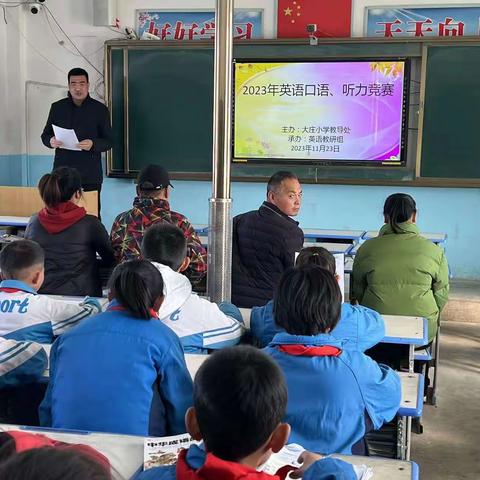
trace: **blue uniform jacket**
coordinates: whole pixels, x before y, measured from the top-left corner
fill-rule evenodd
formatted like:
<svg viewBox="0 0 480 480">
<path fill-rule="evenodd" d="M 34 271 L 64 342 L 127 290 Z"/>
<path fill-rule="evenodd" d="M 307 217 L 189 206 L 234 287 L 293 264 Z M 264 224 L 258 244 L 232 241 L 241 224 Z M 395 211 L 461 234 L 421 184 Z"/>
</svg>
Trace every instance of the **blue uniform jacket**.
<svg viewBox="0 0 480 480">
<path fill-rule="evenodd" d="M 302 477 L 303 480 L 356 480 L 357 477 L 353 468 L 350 464 L 341 460 L 332 458 L 326 458 L 317 461 L 308 468 Z M 247 474 L 243 470 L 239 472 L 235 471 L 236 464 L 232 462 L 225 462 L 223 470 L 217 467 L 210 477 L 207 472 L 203 472 L 196 477 L 198 478 L 216 480 L 227 478 L 233 480 L 236 478 L 241 479 L 247 478 L 253 480 L 257 474 L 254 472 Z M 133 477 L 132 480 L 182 480 L 182 477 L 177 476 L 176 465 L 162 467 L 156 467 L 140 473 Z M 186 456 L 186 463 L 192 470 L 192 478 L 198 470 L 202 468 L 206 459 L 206 452 L 196 445 L 192 445 L 189 449 Z M 264 479 L 268 475 L 258 472 L 258 479 Z M 272 480 L 280 478 L 276 476 L 271 476 Z"/>
<path fill-rule="evenodd" d="M 48 363 L 47 355 L 41 344 L 28 341 L 17 341 L 0 337 L 0 389 L 7 387 L 12 387 L 27 383 L 30 383 L 45 380 L 42 376 L 47 367 Z"/>
<path fill-rule="evenodd" d="M 401 384 L 398 375 L 388 367 L 377 363 L 361 352 L 344 350 L 337 356 L 297 356 L 282 352 L 279 347 L 291 345 L 302 345 L 315 347 L 330 346 L 342 349 L 342 343 L 330 335 L 322 334 L 315 336 L 297 336 L 286 333 L 278 333 L 264 350 L 277 361 L 285 375 L 288 389 L 288 403 L 285 421 L 291 425 L 292 431 L 289 442 L 301 445 L 308 450 L 324 454 L 337 453 L 350 454 L 353 445 L 365 435 L 365 413 L 369 416 L 375 429 L 380 428 L 383 423 L 392 419 L 398 410 L 401 398 Z"/>
<path fill-rule="evenodd" d="M 50 361 L 50 381 L 46 396 L 40 407 L 40 419 L 43 426 L 127 434 L 161 436 L 184 433 L 184 413 L 192 404 L 192 381 L 187 369 L 181 344 L 174 332 L 157 319 L 144 320 L 133 317 L 126 311 L 110 310 L 116 306 L 113 301 L 106 312 L 90 318 L 60 337 L 52 347 Z"/>
<path fill-rule="evenodd" d="M 381 341 L 385 335 L 385 328 L 382 316 L 377 312 L 369 308 L 358 305 L 351 305 L 348 303 L 342 303 L 341 317 L 337 325 L 331 334 L 336 340 L 344 340 L 343 349 L 364 351 L 372 347 Z M 259 346 L 262 348 L 268 345 L 276 334 L 284 330 L 275 324 L 273 310 L 273 301 L 269 301 L 264 307 L 253 307 L 251 311 L 250 324 L 250 329 L 252 334 L 259 342 Z"/>
</svg>

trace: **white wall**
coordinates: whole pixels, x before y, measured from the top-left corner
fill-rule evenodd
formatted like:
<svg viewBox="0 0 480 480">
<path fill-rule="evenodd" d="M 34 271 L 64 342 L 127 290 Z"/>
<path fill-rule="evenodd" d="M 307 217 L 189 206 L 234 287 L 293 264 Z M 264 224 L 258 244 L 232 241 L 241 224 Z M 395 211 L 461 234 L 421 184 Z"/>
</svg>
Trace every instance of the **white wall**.
<svg viewBox="0 0 480 480">
<path fill-rule="evenodd" d="M 21 154 L 24 143 L 24 116 L 23 61 L 22 57 L 23 43 L 18 30 L 18 26 L 22 21 L 23 17 L 18 9 L 8 9 L 6 13 L 8 25 L 4 23 L 2 12 L 0 11 L 0 133 L 0 155 Z"/>
</svg>

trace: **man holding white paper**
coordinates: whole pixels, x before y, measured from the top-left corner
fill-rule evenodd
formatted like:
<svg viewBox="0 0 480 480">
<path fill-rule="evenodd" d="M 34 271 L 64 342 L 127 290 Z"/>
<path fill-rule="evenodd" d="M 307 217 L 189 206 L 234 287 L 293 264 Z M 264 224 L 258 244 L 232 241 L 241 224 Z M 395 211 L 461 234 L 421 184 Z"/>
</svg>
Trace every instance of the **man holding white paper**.
<svg viewBox="0 0 480 480">
<path fill-rule="evenodd" d="M 56 149 L 53 168 L 64 166 L 76 168 L 80 173 L 82 181 L 82 187 L 84 191 L 98 191 L 100 212 L 100 194 L 103 177 L 101 161 L 101 153 L 109 150 L 112 146 L 112 132 L 109 112 L 105 105 L 89 96 L 89 83 L 88 74 L 84 69 L 74 68 L 68 74 L 69 93 L 67 97 L 52 104 L 46 124 L 41 137 L 43 144 L 48 147 Z"/>
</svg>

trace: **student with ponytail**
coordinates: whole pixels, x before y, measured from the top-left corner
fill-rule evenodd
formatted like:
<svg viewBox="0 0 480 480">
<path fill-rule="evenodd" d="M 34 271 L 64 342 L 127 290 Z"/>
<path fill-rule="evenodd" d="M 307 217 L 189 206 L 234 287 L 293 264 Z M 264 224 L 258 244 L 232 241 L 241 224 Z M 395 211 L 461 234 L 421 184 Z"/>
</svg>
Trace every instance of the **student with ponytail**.
<svg viewBox="0 0 480 480">
<path fill-rule="evenodd" d="M 161 274 L 150 262 L 142 260 L 131 260 L 117 266 L 109 281 L 110 303 L 106 312 L 90 318 L 58 339 L 53 345 L 50 358 L 50 381 L 45 398 L 40 408 L 40 421 L 43 426 L 138 435 L 162 436 L 183 433 L 185 412 L 192 404 L 192 381 L 187 369 L 180 340 L 171 329 L 158 320 L 157 313 L 163 301 L 164 284 Z"/>
<path fill-rule="evenodd" d="M 383 314 L 410 315 L 428 318 L 429 342 L 435 337 L 440 313 L 447 301 L 449 288 L 447 260 L 442 249 L 420 235 L 416 222 L 417 212 L 415 201 L 410 195 L 402 193 L 391 194 L 386 200 L 383 211 L 385 223 L 380 230 L 378 237 L 366 241 L 359 249 L 353 265 L 353 295 L 361 304 L 374 309 Z"/>
<path fill-rule="evenodd" d="M 82 195 L 81 179 L 77 170 L 67 167 L 60 167 L 45 175 L 40 179 L 38 187 L 45 206 L 37 215 L 32 216 L 24 236 L 39 243 L 45 251 L 45 281 L 39 293 L 63 295 L 80 295 L 101 296 L 102 291 L 96 256 L 99 252 L 105 266 L 109 267 L 115 262 L 107 231 L 97 217 L 87 214 L 85 209 L 79 205 Z"/>
</svg>

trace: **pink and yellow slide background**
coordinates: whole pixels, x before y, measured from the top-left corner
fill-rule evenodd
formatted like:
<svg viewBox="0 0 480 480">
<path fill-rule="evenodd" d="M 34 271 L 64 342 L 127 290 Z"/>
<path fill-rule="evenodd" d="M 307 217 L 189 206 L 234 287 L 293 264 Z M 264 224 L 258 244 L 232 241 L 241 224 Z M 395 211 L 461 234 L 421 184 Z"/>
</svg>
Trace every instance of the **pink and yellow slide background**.
<svg viewBox="0 0 480 480">
<path fill-rule="evenodd" d="M 295 159 L 313 159 L 360 161 L 399 161 L 401 148 L 403 95 L 403 88 L 405 64 L 401 61 L 387 62 L 350 61 L 346 62 L 262 63 L 236 63 L 235 69 L 234 158 L 269 159 L 282 158 Z M 326 96 L 314 95 L 302 96 L 278 95 L 278 85 L 328 85 L 330 94 Z M 375 88 L 379 86 L 392 85 L 390 95 L 375 94 Z M 338 136 L 341 132 L 343 139 L 332 139 L 333 143 L 323 137 Z M 345 85 L 356 86 L 347 96 Z M 276 90 L 275 95 L 266 93 L 272 89 Z M 245 94 L 246 90 L 258 94 Z"/>
</svg>

